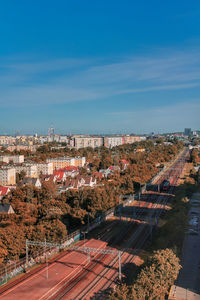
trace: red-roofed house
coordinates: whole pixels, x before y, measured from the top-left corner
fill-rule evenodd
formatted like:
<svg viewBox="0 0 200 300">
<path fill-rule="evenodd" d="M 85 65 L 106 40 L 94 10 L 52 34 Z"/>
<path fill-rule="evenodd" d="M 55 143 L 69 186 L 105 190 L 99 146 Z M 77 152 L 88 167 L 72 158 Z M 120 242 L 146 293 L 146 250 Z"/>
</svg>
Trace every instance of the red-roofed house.
<svg viewBox="0 0 200 300">
<path fill-rule="evenodd" d="M 94 187 L 92 186 L 96 185 L 96 178 L 93 176 L 84 175 L 82 176 L 80 175 L 75 178 L 70 178 L 68 177 L 65 182 L 65 186 L 64 186 L 61 188 L 61 192 L 66 191 L 69 189 L 77 189 L 81 187 Z"/>
<path fill-rule="evenodd" d="M 68 178 L 65 183 L 65 187 L 67 191 L 68 189 L 72 188 L 77 189 L 81 187 L 82 185 L 81 181 L 78 179 L 74 179 Z"/>
<path fill-rule="evenodd" d="M 83 185 L 86 186 L 94 187 L 92 186 L 96 185 L 96 178 L 92 176 L 82 176 L 83 180 L 85 181 Z"/>
<path fill-rule="evenodd" d="M 0 200 L 10 192 L 10 189 L 8 187 L 0 186 Z"/>
<path fill-rule="evenodd" d="M 68 166 L 62 169 L 59 170 L 61 171 L 79 171 L 79 168 L 74 166 Z"/>
<path fill-rule="evenodd" d="M 120 167 L 118 166 L 110 166 L 109 168 L 112 172 L 119 171 L 120 171 Z"/>
<path fill-rule="evenodd" d="M 65 181 L 66 179 L 66 175 L 64 171 L 62 171 L 54 170 L 53 175 L 55 176 L 56 180 L 57 183 L 61 183 Z"/>
<path fill-rule="evenodd" d="M 55 183 L 56 181 L 56 177 L 53 175 L 42 175 L 41 179 L 43 179 L 41 180 L 47 182 L 51 182 Z"/>
<path fill-rule="evenodd" d="M 93 176 L 98 179 L 101 180 L 103 177 L 103 173 L 101 172 L 93 172 Z"/>
<path fill-rule="evenodd" d="M 123 169 L 126 169 L 130 163 L 126 160 L 124 159 L 120 160 L 119 159 L 119 163 L 121 163 L 123 167 Z"/>
<path fill-rule="evenodd" d="M 57 170 L 59 171 L 63 171 L 65 174 L 67 178 L 69 176 L 73 178 L 76 177 L 79 173 L 79 168 L 74 166 L 69 166 L 62 169 Z"/>
</svg>

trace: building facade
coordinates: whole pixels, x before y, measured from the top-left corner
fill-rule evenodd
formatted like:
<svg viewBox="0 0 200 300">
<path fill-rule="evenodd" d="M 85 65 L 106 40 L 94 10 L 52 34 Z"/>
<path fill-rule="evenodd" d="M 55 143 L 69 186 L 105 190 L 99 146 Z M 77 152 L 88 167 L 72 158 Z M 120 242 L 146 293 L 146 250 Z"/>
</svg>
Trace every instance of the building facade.
<svg viewBox="0 0 200 300">
<path fill-rule="evenodd" d="M 36 178 L 38 177 L 37 166 L 34 164 L 23 164 L 25 165 L 17 166 L 14 167 L 17 173 L 19 173 L 23 171 L 26 173 L 26 177 Z"/>
<path fill-rule="evenodd" d="M 15 185 L 16 183 L 16 172 L 15 168 L 1 168 L 0 171 L 0 185 Z"/>
<path fill-rule="evenodd" d="M 51 162 L 48 162 L 44 163 L 38 163 L 33 165 L 36 165 L 37 169 L 37 173 L 39 177 L 40 174 L 44 174 L 49 175 L 53 174 L 53 163 Z"/>
<path fill-rule="evenodd" d="M 73 144 L 71 145 L 77 149 L 89 147 L 94 148 L 92 149 L 103 146 L 103 138 L 101 137 L 76 137 L 74 138 L 73 139 Z"/>
<path fill-rule="evenodd" d="M 47 159 L 46 162 L 48 163 L 52 163 L 53 165 L 53 170 L 63 169 L 64 168 L 69 166 L 82 167 L 84 166 L 86 161 L 85 157 L 62 157 L 64 158 L 59 158 Z"/>
<path fill-rule="evenodd" d="M 123 144 L 124 143 L 123 141 L 123 137 L 121 136 L 115 136 L 113 137 L 104 137 L 104 139 L 103 143 L 105 147 L 110 148 L 117 146 L 119 146 Z"/>
<path fill-rule="evenodd" d="M 21 163 L 25 162 L 24 161 L 24 155 L 17 155 L 11 156 L 5 155 L 7 156 L 0 156 L 0 162 L 8 163 L 12 162 L 16 164 Z"/>
</svg>

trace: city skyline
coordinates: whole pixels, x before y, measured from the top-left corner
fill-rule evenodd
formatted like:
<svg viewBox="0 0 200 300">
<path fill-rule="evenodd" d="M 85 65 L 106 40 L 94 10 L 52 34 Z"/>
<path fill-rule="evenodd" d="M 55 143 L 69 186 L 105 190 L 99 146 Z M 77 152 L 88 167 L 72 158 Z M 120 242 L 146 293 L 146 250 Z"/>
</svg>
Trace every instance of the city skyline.
<svg viewBox="0 0 200 300">
<path fill-rule="evenodd" d="M 2 5 L 0 30 L 2 39 L 0 54 L 0 106 L 1 114 L 0 129 L 1 133 L 13 134 L 17 131 L 25 134 L 37 132 L 43 134 L 47 132 L 49 124 L 53 123 L 57 132 L 66 133 L 98 134 L 102 133 L 127 133 L 146 134 L 150 132 L 161 133 L 182 131 L 186 126 L 198 131 L 199 123 L 200 101 L 199 97 L 200 87 L 200 58 L 199 21 L 200 3 L 189 4 L 187 0 L 182 2 L 180 7 L 179 1 L 170 1 L 166 4 L 155 1 L 150 4 L 147 0 L 142 4 L 126 1 L 122 3 L 114 1 L 97 3 L 89 1 L 73 3 L 60 2 L 60 6 L 48 1 L 41 3 L 28 4 L 24 1 L 12 1 L 12 8 L 6 2 Z"/>
</svg>

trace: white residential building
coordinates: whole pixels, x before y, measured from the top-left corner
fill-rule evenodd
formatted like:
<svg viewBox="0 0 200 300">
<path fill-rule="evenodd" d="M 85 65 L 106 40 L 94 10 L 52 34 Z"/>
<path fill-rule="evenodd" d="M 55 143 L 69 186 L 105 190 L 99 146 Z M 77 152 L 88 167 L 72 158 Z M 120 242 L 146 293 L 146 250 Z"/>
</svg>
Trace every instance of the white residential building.
<svg viewBox="0 0 200 300">
<path fill-rule="evenodd" d="M 0 162 L 7 163 L 8 165 L 9 161 L 9 157 L 7 156 L 0 156 Z"/>
<path fill-rule="evenodd" d="M 5 136 L 0 136 L 0 145 L 11 145 L 15 143 L 16 139 L 15 137 Z"/>
<path fill-rule="evenodd" d="M 9 157 L 9 161 L 13 161 L 13 163 L 18 164 L 19 163 L 23 163 L 24 161 L 24 155 L 14 155 L 16 156 L 11 156 Z"/>
<path fill-rule="evenodd" d="M 25 164 L 20 166 L 15 166 L 16 172 L 19 173 L 22 171 L 24 171 L 25 172 L 27 177 L 31 177 L 34 178 L 38 177 L 37 166 L 35 165 L 29 164 Z"/>
<path fill-rule="evenodd" d="M 5 155 L 7 156 L 0 156 L 0 162 L 3 162 L 8 163 L 13 162 L 14 164 L 23 163 L 24 161 L 24 155 L 17 155 L 11 156 Z"/>
<path fill-rule="evenodd" d="M 104 145 L 105 147 L 110 148 L 121 145 L 124 143 L 124 140 L 122 136 L 115 136 L 113 137 L 104 137 Z"/>
<path fill-rule="evenodd" d="M 40 174 L 44 174 L 49 175 L 53 174 L 53 164 L 52 162 L 49 162 L 45 163 L 41 163 L 31 164 L 34 165 L 37 167 L 37 171 L 38 177 Z"/>
<path fill-rule="evenodd" d="M 40 181 L 39 178 L 35 178 L 27 177 L 23 179 L 22 183 L 25 185 L 33 185 L 38 188 L 42 188 L 40 187 L 42 186 Z"/>
<path fill-rule="evenodd" d="M 77 149 L 84 148 L 88 147 L 95 148 L 103 146 L 103 138 L 101 137 L 75 137 L 74 139 L 73 137 L 73 142 L 74 142 L 73 146 Z"/>
<path fill-rule="evenodd" d="M 15 168 L 1 168 L 0 171 L 0 185 L 15 185 L 16 183 L 16 172 Z"/>
<path fill-rule="evenodd" d="M 86 161 L 85 157 L 63 157 L 61 158 L 57 158 L 47 159 L 46 162 L 49 163 L 51 162 L 53 165 L 53 169 L 56 170 L 64 168 L 69 166 L 82 167 L 84 166 Z"/>
</svg>

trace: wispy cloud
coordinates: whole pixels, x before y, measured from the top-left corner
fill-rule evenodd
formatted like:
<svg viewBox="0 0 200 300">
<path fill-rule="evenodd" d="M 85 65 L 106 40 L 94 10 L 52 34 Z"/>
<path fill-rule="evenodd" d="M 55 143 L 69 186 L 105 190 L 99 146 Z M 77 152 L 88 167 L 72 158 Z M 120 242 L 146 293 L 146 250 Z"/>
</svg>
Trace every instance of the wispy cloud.
<svg viewBox="0 0 200 300">
<path fill-rule="evenodd" d="M 37 61 L 13 59 L 0 60 L 0 106 L 28 106 L 44 104 L 52 104 L 103 99 L 119 95 L 134 94 L 162 91 L 193 89 L 200 86 L 200 54 L 199 49 L 193 49 L 185 51 L 181 51 L 173 50 L 169 51 L 163 50 L 141 56 L 126 57 L 111 63 L 106 62 L 101 59 L 76 59 L 66 58 L 49 61 Z"/>
<path fill-rule="evenodd" d="M 172 105 L 158 106 L 154 108 L 149 108 L 137 109 L 129 111 L 116 111 L 105 113 L 105 117 L 109 117 L 112 118 L 113 122 L 120 124 L 121 128 L 138 128 L 139 133 L 152 131 L 161 132 L 171 131 L 172 132 L 176 130 L 181 131 L 186 127 L 199 128 L 200 99 L 198 98 L 196 99 L 189 99 L 185 102 L 177 103 Z"/>
</svg>

